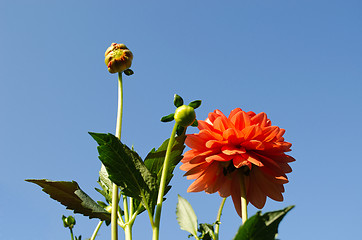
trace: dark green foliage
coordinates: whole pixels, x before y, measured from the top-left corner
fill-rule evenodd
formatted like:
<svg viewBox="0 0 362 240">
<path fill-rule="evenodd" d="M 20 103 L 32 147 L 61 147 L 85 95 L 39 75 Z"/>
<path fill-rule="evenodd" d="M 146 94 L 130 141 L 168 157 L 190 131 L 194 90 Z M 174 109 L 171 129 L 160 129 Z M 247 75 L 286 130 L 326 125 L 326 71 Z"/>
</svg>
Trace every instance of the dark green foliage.
<svg viewBox="0 0 362 240">
<path fill-rule="evenodd" d="M 124 72 L 125 75 L 129 76 L 134 74 L 134 71 L 130 69 L 126 69 Z"/>
<path fill-rule="evenodd" d="M 90 218 L 97 218 L 108 223 L 110 223 L 111 215 L 99 205 L 84 192 L 80 188 L 78 184 L 74 181 L 70 182 L 64 181 L 53 181 L 45 179 L 29 179 L 25 181 L 34 183 L 38 185 L 43 188 L 42 190 L 48 194 L 53 199 L 59 202 L 65 206 L 69 209 L 74 211 L 75 213 L 79 213 L 89 217 Z"/>
<path fill-rule="evenodd" d="M 198 126 L 198 122 L 195 118 L 195 120 L 191 126 L 193 127 L 197 127 Z"/>
<path fill-rule="evenodd" d="M 201 100 L 196 100 L 194 101 L 193 101 L 188 104 L 189 106 L 194 108 L 194 109 L 198 108 L 201 104 Z"/>
<path fill-rule="evenodd" d="M 215 239 L 214 228 L 212 224 L 202 223 L 203 224 L 199 224 L 199 228 L 198 231 L 200 232 L 199 239 L 206 240 L 210 240 Z"/>
<path fill-rule="evenodd" d="M 169 122 L 174 120 L 174 113 L 170 114 L 166 116 L 163 116 L 161 119 L 162 122 Z"/>
<path fill-rule="evenodd" d="M 157 150 L 153 149 L 149 152 L 145 159 L 144 163 L 151 173 L 157 176 L 157 188 L 152 192 L 151 197 L 151 202 L 150 209 L 153 215 L 154 208 L 156 204 L 162 171 L 164 161 L 169 140 L 168 139 L 162 143 L 162 144 Z M 181 136 L 175 137 L 175 141 L 171 151 L 169 168 L 167 172 L 166 185 L 164 196 L 171 188 L 169 184 L 173 176 L 173 171 L 177 164 L 181 161 L 184 148 L 185 148 L 184 143 L 186 136 L 185 135 Z"/>
<path fill-rule="evenodd" d="M 122 194 L 141 201 L 144 206 L 148 208 L 150 195 L 156 187 L 156 178 L 147 168 L 138 154 L 134 151 L 130 149 L 124 144 L 121 143 L 118 138 L 111 134 L 95 133 L 89 133 L 96 140 L 99 145 L 97 148 L 99 153 L 99 157 L 106 169 L 109 175 L 109 179 L 120 187 Z"/>
<path fill-rule="evenodd" d="M 262 215 L 260 211 L 255 215 L 248 219 L 239 229 L 233 240 L 274 240 L 278 232 L 278 228 L 279 224 L 284 217 L 294 206 L 290 206 L 282 210 L 270 212 L 268 212 Z"/>
<path fill-rule="evenodd" d="M 184 102 L 181 96 L 180 96 L 176 94 L 174 96 L 174 105 L 177 107 L 179 107 L 183 105 L 184 103 Z"/>
</svg>

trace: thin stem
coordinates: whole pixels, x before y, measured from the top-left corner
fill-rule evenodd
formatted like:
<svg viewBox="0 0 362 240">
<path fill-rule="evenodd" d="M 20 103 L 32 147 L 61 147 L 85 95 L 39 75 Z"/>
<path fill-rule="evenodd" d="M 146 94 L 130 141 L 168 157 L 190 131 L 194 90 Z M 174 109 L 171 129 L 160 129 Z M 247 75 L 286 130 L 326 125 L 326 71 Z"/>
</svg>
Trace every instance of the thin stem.
<svg viewBox="0 0 362 240">
<path fill-rule="evenodd" d="M 88 240 L 94 240 L 96 237 L 101 226 L 103 222 L 104 221 L 100 221 L 96 227 L 90 239 Z"/>
<path fill-rule="evenodd" d="M 158 194 L 156 209 L 155 216 L 153 231 L 153 240 L 158 240 L 159 238 L 159 233 L 160 221 L 162 206 L 163 199 L 165 188 L 170 159 L 171 152 L 175 141 L 175 137 L 178 124 L 176 123 L 175 123 L 167 148 L 161 176 L 160 187 Z"/>
<path fill-rule="evenodd" d="M 118 240 L 118 217 L 117 215 L 119 198 L 118 200 L 118 186 L 115 184 L 113 184 L 112 201 L 111 223 L 111 228 L 112 240 Z M 118 108 L 117 113 L 116 134 L 117 139 L 121 139 L 122 116 L 123 114 L 123 89 L 122 76 L 122 72 L 121 72 L 119 73 L 118 74 Z"/>
<path fill-rule="evenodd" d="M 72 228 L 68 228 L 70 229 L 71 236 L 71 240 L 74 240 L 74 236 L 73 233 Z"/>
<path fill-rule="evenodd" d="M 240 185 L 241 199 L 241 207 L 242 221 L 243 225 L 246 221 L 248 217 L 247 210 L 247 205 L 246 190 L 245 185 L 244 174 L 242 174 L 241 177 Z"/>
<path fill-rule="evenodd" d="M 215 240 L 218 240 L 219 238 L 219 233 L 220 221 L 222 213 L 223 208 L 226 201 L 226 197 L 225 199 L 224 197 L 220 205 L 217 216 L 215 230 Z"/>
<path fill-rule="evenodd" d="M 124 196 L 123 194 L 123 203 L 124 209 L 125 225 L 125 229 L 124 227 L 125 235 L 125 239 L 128 240 L 132 240 L 132 225 L 129 224 L 129 216 L 128 205 L 128 201 L 127 196 Z"/>
</svg>

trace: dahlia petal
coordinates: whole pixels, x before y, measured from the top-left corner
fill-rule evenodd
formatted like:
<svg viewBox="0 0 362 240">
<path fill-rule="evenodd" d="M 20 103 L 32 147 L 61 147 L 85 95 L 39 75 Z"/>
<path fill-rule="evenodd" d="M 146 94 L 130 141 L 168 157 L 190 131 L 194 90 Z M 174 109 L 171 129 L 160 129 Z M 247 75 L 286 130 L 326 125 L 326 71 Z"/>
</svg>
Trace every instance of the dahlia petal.
<svg viewBox="0 0 362 240">
<path fill-rule="evenodd" d="M 250 141 L 246 141 L 240 144 L 243 147 L 248 150 L 264 150 L 264 146 L 263 142 L 262 142 L 258 140 L 248 140 Z"/>
<path fill-rule="evenodd" d="M 232 128 L 230 128 L 224 131 L 222 137 L 223 135 L 223 139 L 230 140 L 228 139 L 232 138 L 236 139 L 237 138 L 236 134 L 237 135 L 234 129 Z"/>
<path fill-rule="evenodd" d="M 197 165 L 192 165 L 192 168 L 187 170 L 186 169 L 188 168 L 181 166 L 180 169 L 186 171 L 188 171 L 183 175 L 186 176 L 192 175 L 202 172 L 204 172 L 210 164 L 210 163 L 205 162 Z M 186 165 L 185 163 L 184 165 Z M 181 168 L 182 167 L 184 168 Z"/>
<path fill-rule="evenodd" d="M 205 143 L 201 137 L 195 134 L 196 135 L 187 135 L 186 139 L 185 140 L 185 144 L 189 147 L 193 149 L 205 149 Z"/>
<path fill-rule="evenodd" d="M 207 121 L 198 120 L 198 129 L 201 130 L 205 130 L 203 129 L 211 131 L 214 129 L 212 129 L 212 125 L 206 122 Z"/>
<path fill-rule="evenodd" d="M 247 190 L 247 198 L 250 203 L 256 207 L 256 208 L 261 209 L 264 207 L 266 200 L 266 196 L 263 192 L 253 180 L 250 176 L 249 179 L 249 186 Z"/>
<path fill-rule="evenodd" d="M 239 168 L 243 166 L 248 166 L 249 169 L 253 168 L 252 167 L 251 163 L 244 158 L 240 155 L 235 155 L 233 159 L 233 163 L 236 168 Z"/>
<path fill-rule="evenodd" d="M 227 141 L 212 140 L 208 140 L 210 141 L 207 141 L 205 145 L 206 145 L 206 147 L 210 149 L 215 148 L 220 148 L 224 145 L 227 144 Z"/>
<path fill-rule="evenodd" d="M 251 124 L 254 125 L 259 125 L 260 127 L 264 127 L 266 125 L 267 119 L 267 115 L 263 112 L 260 113 L 256 115 L 251 118 Z"/>
<path fill-rule="evenodd" d="M 253 172 L 253 176 L 251 176 L 256 183 L 257 181 L 257 183 L 259 187 L 267 196 L 276 201 L 283 201 L 283 198 L 282 191 L 284 191 L 284 188 L 280 188 L 280 184 L 275 183 L 271 181 L 260 171 L 257 169 L 256 168 Z"/>
<path fill-rule="evenodd" d="M 247 127 L 249 127 L 251 125 L 250 116 L 246 113 L 243 111 L 242 114 L 242 119 L 244 123 L 243 126 L 244 124 L 244 128 Z"/>
<path fill-rule="evenodd" d="M 247 127 L 242 130 L 243 136 L 244 134 L 244 139 L 247 140 L 251 140 L 256 138 L 262 134 L 262 129 L 258 126 L 249 126 L 251 127 Z"/>
<path fill-rule="evenodd" d="M 232 179 L 228 178 L 230 177 L 225 177 L 223 182 L 221 186 L 218 191 L 220 196 L 224 198 L 230 196 L 231 194 L 231 187 Z"/>
<path fill-rule="evenodd" d="M 217 117 L 213 123 L 213 127 L 218 130 L 222 132 L 224 132 L 228 127 L 223 118 L 224 117 L 218 116 L 220 117 Z"/>
<path fill-rule="evenodd" d="M 276 182 L 274 183 L 285 184 L 289 182 L 289 181 L 285 174 L 284 173 L 280 173 L 276 172 L 271 169 L 267 167 L 263 167 L 259 170 L 263 172 L 265 176 L 269 176 L 271 181 Z"/>
<path fill-rule="evenodd" d="M 276 137 L 278 139 L 282 138 L 283 134 L 284 136 L 285 130 L 286 129 L 280 129 L 280 130 Z M 281 140 L 284 141 L 284 140 L 285 139 Z"/>
<path fill-rule="evenodd" d="M 188 162 L 192 159 L 196 157 L 199 153 L 200 152 L 195 149 L 192 149 L 184 153 L 184 155 L 181 161 L 182 163 L 187 162 Z"/>
<path fill-rule="evenodd" d="M 215 163 L 213 164 L 208 164 L 208 166 L 203 172 L 189 187 L 187 191 L 190 192 L 197 192 L 201 191 L 206 190 L 208 185 L 212 184 L 213 181 L 215 181 L 216 176 L 220 175 L 220 167 L 219 169 L 218 164 Z"/>
<path fill-rule="evenodd" d="M 284 173 L 288 173 L 292 172 L 292 168 L 287 164 L 289 163 L 278 163 L 280 167 Z"/>
<path fill-rule="evenodd" d="M 212 155 L 205 158 L 205 159 L 207 162 L 218 161 L 224 162 L 227 161 L 229 161 L 234 157 L 232 156 L 221 153 L 218 154 Z"/>
<path fill-rule="evenodd" d="M 245 127 L 245 123 L 243 119 L 244 116 L 243 111 L 239 111 L 241 112 L 236 112 L 235 115 L 229 116 L 230 121 L 234 124 L 235 128 L 240 131 Z"/>
<path fill-rule="evenodd" d="M 276 172 L 277 173 L 282 174 L 284 173 L 281 168 L 279 164 L 271 158 L 268 157 L 263 155 L 256 152 L 253 153 L 255 154 L 254 156 L 260 160 L 264 165 L 266 167 Z"/>
<path fill-rule="evenodd" d="M 231 120 L 235 115 L 243 111 L 242 110 L 241 108 L 236 108 L 232 110 L 229 115 L 228 118 L 229 119 Z"/>
<path fill-rule="evenodd" d="M 226 145 L 221 148 L 222 153 L 227 154 L 225 155 L 230 155 L 241 154 L 246 153 L 245 149 L 243 148 L 237 148 L 231 145 Z"/>
<path fill-rule="evenodd" d="M 257 156 L 253 155 L 251 152 L 247 152 L 247 153 L 242 155 L 243 159 L 244 158 L 251 163 L 259 167 L 261 167 L 265 165 L 259 160 Z"/>
<path fill-rule="evenodd" d="M 219 164 L 214 162 L 207 169 L 205 174 L 210 174 L 210 176 L 209 180 L 205 189 L 205 192 L 210 193 L 215 193 L 221 187 L 223 183 L 223 179 L 225 178 L 223 174 Z"/>
<path fill-rule="evenodd" d="M 187 192 L 199 192 L 204 190 L 206 185 L 206 181 L 204 179 L 202 174 L 199 178 L 198 178 L 188 187 Z"/>
<path fill-rule="evenodd" d="M 221 132 L 219 133 L 205 129 L 199 132 L 199 136 L 203 139 L 204 139 L 206 143 L 207 140 L 220 140 L 220 141 L 224 139 L 223 136 L 223 134 Z"/>
<path fill-rule="evenodd" d="M 225 116 L 220 110 L 216 109 L 215 111 L 214 109 L 214 112 L 208 114 L 208 119 L 206 120 L 208 120 L 212 123 L 214 123 L 215 119 L 219 117 L 220 116 L 224 116 L 225 118 Z"/>
<path fill-rule="evenodd" d="M 240 179 L 233 179 L 232 184 L 232 190 L 231 194 L 234 206 L 236 211 L 240 217 L 242 216 L 241 209 L 241 201 L 240 184 Z M 238 175 L 240 174 L 236 174 L 234 175 Z"/>
<path fill-rule="evenodd" d="M 273 140 L 276 137 L 280 130 L 279 131 L 279 127 L 275 126 L 271 126 L 271 127 L 264 128 L 263 131 L 263 135 L 265 136 L 264 139 L 265 142 L 269 142 Z"/>
</svg>

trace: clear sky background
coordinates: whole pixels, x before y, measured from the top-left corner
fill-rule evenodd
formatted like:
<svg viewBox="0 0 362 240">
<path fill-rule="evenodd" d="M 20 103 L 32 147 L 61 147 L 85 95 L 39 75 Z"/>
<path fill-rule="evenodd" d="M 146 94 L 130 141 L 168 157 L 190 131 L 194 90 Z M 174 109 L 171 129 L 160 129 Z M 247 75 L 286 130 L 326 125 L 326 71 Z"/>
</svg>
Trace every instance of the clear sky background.
<svg viewBox="0 0 362 240">
<path fill-rule="evenodd" d="M 2 177 L 0 183 L 0 239 L 9 240 L 70 239 L 69 232 L 62 226 L 61 215 L 74 214 L 44 194 L 38 186 L 24 181 L 29 178 L 46 178 L 54 180 L 76 180 L 84 191 L 97 200 L 104 200 L 95 190 L 100 164 L 95 143 L 87 132 L 115 132 L 117 94 L 117 76 L 109 74 L 104 63 L 104 51 L 113 42 L 125 43 L 134 53 L 133 69 L 135 74 L 124 79 L 124 116 L 122 141 L 136 149 L 142 157 L 170 136 L 173 124 L 159 122 L 161 117 L 174 111 L 173 96 L 177 92 L 187 102 L 202 98 L 203 104 L 197 111 L 197 118 L 204 120 L 209 112 L 219 109 L 226 114 L 238 106 L 246 111 L 266 112 L 273 124 L 286 129 L 285 139 L 293 144 L 291 155 L 298 160 L 291 164 L 293 172 L 288 175 L 290 183 L 286 184 L 285 202 L 278 202 L 268 199 L 264 211 L 278 210 L 295 203 L 296 207 L 289 213 L 281 224 L 279 238 L 283 240 L 328 239 L 360 239 L 361 194 L 362 96 L 362 0 L 252 0 L 224 1 L 182 0 L 138 1 L 0 0 L 0 144 Z M 176 219 L 175 210 L 178 194 L 189 200 L 198 215 L 199 222 L 214 222 L 221 198 L 217 194 L 185 193 L 191 183 L 177 167 L 170 191 L 162 213 L 161 239 L 187 239 L 187 233 L 179 229 Z M 221 221 L 221 240 L 232 239 L 241 222 L 233 207 L 232 200 L 228 199 Z M 76 214 L 75 234 L 89 238 L 98 222 Z M 134 239 L 152 239 L 147 214 L 141 214 L 134 224 Z M 110 239 L 109 227 L 103 226 L 97 239 Z M 258 210 L 251 206 L 250 215 Z"/>
</svg>

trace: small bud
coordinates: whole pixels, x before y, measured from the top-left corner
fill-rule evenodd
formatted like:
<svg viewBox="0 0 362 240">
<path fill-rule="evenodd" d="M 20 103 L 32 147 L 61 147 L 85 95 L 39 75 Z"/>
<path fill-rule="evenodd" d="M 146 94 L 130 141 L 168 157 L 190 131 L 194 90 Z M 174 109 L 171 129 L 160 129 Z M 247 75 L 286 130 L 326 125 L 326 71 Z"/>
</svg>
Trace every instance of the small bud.
<svg viewBox="0 0 362 240">
<path fill-rule="evenodd" d="M 65 217 L 63 214 L 62 218 L 64 227 L 72 229 L 70 228 L 73 228 L 76 223 L 76 222 L 73 216 L 71 216 Z"/>
<path fill-rule="evenodd" d="M 195 113 L 194 108 L 186 105 L 181 105 L 183 106 L 178 107 L 175 112 L 174 118 L 177 124 L 178 124 L 183 127 L 191 126 L 190 125 L 194 122 L 196 118 L 196 114 Z"/>
<path fill-rule="evenodd" d="M 113 73 L 122 72 L 126 70 L 131 67 L 133 56 L 132 52 L 123 44 L 112 43 L 112 45 L 106 50 L 105 55 L 105 64 L 107 65 L 109 73 Z"/>
</svg>

